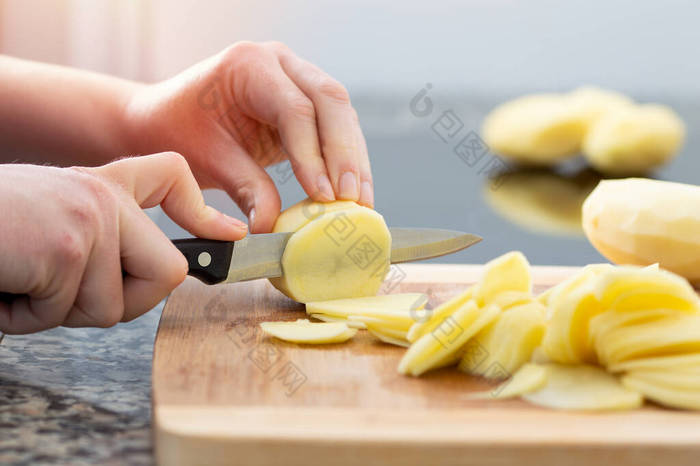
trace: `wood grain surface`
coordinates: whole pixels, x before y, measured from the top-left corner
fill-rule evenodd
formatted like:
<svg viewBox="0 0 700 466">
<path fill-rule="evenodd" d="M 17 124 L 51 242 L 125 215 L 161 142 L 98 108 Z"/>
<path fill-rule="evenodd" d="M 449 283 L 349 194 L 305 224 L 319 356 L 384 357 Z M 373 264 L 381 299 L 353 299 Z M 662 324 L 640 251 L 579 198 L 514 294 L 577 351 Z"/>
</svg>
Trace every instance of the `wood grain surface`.
<svg viewBox="0 0 700 466">
<path fill-rule="evenodd" d="M 277 292 L 266 280 L 213 286 L 188 278 L 170 297 L 164 309 L 156 339 L 153 366 L 153 410 L 157 460 L 160 464 L 305 465 L 479 465 L 483 464 L 574 465 L 616 461 L 619 465 L 698 464 L 700 453 L 700 415 L 648 406 L 632 412 L 598 414 L 550 411 L 519 401 L 466 400 L 465 393 L 495 388 L 486 381 L 445 368 L 415 379 L 398 374 L 396 368 L 405 349 L 382 343 L 363 330 L 348 343 L 332 345 L 295 345 L 264 336 L 257 325 L 262 321 L 304 319 L 304 307 Z M 482 267 L 474 265 L 402 264 L 385 286 L 384 292 L 424 292 L 430 296 L 429 309 L 436 306 L 478 279 Z M 538 292 L 568 277 L 576 268 L 532 267 Z"/>
</svg>

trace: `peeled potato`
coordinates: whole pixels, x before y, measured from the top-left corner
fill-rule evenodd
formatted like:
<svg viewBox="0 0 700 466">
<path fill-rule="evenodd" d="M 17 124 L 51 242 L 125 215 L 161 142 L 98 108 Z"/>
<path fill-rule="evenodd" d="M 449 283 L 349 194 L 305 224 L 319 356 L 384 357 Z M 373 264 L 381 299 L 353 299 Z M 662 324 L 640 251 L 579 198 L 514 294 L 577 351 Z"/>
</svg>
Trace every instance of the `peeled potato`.
<svg viewBox="0 0 700 466">
<path fill-rule="evenodd" d="M 683 122 L 670 108 L 662 105 L 647 104 L 622 107 L 606 113 L 593 124 L 584 139 L 582 150 L 589 162 L 597 169 L 608 174 L 620 175 L 645 173 L 654 168 L 665 163 L 675 156 L 684 139 L 685 129 Z"/>
<path fill-rule="evenodd" d="M 639 407 L 643 401 L 641 394 L 636 390 L 627 388 L 620 383 L 616 377 L 597 367 L 584 365 L 570 366 L 555 364 L 547 364 L 547 382 L 540 390 L 524 394 L 523 398 L 532 403 L 549 408 L 579 410 L 616 410 L 631 409 Z"/>
<path fill-rule="evenodd" d="M 514 161 L 532 164 L 550 164 L 576 154 L 579 150 L 587 125 L 580 115 L 572 111 L 571 103 L 565 94 L 534 94 L 515 99 L 500 105 L 491 111 L 485 120 L 482 129 L 482 135 L 487 145 L 494 151 Z"/>
<path fill-rule="evenodd" d="M 629 107 L 635 104 L 633 100 L 622 94 L 614 91 L 606 90 L 590 86 L 584 86 L 574 90 L 568 95 L 568 99 L 571 106 L 571 111 L 577 115 L 586 125 L 587 130 L 606 114 L 612 111 Z"/>
<path fill-rule="evenodd" d="M 373 210 L 347 201 L 324 204 L 305 201 L 291 208 L 291 213 L 281 215 L 273 231 L 278 232 L 294 227 L 298 227 L 288 241 L 281 262 L 284 276 L 269 280 L 272 284 L 290 298 L 300 302 L 305 302 L 376 295 L 383 281 L 384 273 L 388 269 L 391 250 L 391 236 L 382 216 Z"/>
<path fill-rule="evenodd" d="M 422 336 L 412 344 L 401 360 L 398 369 L 400 373 L 417 376 L 437 366 L 443 361 L 450 358 L 458 352 L 472 336 L 476 334 L 498 316 L 500 309 L 496 306 L 489 306 L 485 308 L 479 308 L 474 301 L 468 301 L 453 314 L 445 319 L 435 330 Z"/>
<path fill-rule="evenodd" d="M 548 367 L 536 364 L 525 364 L 510 378 L 492 390 L 480 392 L 471 393 L 467 395 L 467 399 L 504 399 L 517 397 L 540 389 L 547 383 Z"/>
<path fill-rule="evenodd" d="M 485 351 L 486 357 L 482 360 L 477 360 L 468 353 L 459 363 L 459 369 L 468 373 L 489 377 L 490 372 L 489 368 L 494 364 L 498 364 L 504 371 L 511 374 L 518 370 L 522 365 L 531 359 L 534 349 L 539 346 L 545 331 L 544 308 L 541 304 L 534 302 L 518 305 L 502 311 L 501 315 L 473 338 L 473 344 L 478 344 L 481 351 Z"/>
<path fill-rule="evenodd" d="M 305 319 L 298 319 L 300 320 L 289 322 L 262 322 L 260 326 L 264 332 L 279 339 L 291 342 L 310 344 L 319 344 L 338 343 L 346 341 L 353 337 L 358 330 L 350 328 L 344 323 L 313 323 Z"/>
<path fill-rule="evenodd" d="M 654 180 L 633 178 L 621 180 L 605 180 L 600 183 L 583 204 L 582 216 L 583 228 L 589 240 L 598 251 L 614 263 L 646 265 L 657 263 L 663 268 L 681 275 L 696 284 L 700 283 L 700 187 L 691 185 Z"/>
</svg>

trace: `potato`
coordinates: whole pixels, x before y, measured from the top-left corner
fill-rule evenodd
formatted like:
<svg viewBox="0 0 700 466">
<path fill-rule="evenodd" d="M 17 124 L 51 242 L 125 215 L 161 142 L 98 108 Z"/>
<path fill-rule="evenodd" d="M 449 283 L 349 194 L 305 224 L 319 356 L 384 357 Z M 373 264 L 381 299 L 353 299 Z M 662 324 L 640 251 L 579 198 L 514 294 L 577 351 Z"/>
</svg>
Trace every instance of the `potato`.
<svg viewBox="0 0 700 466">
<path fill-rule="evenodd" d="M 524 399 L 534 404 L 555 409 L 592 410 L 598 411 L 632 409 L 641 406 L 643 400 L 641 394 L 635 390 L 624 386 L 612 375 L 597 367 L 584 365 L 572 366 L 553 364 L 547 364 L 547 382 L 541 389 L 523 395 Z"/>
<path fill-rule="evenodd" d="M 455 313 L 447 317 L 435 330 L 425 334 L 412 344 L 401 360 L 398 369 L 400 373 L 417 376 L 438 366 L 446 360 L 451 360 L 452 356 L 458 353 L 468 340 L 497 317 L 501 310 L 496 306 L 489 306 L 485 308 L 479 308 L 474 300 L 470 300 L 457 309 Z"/>
<path fill-rule="evenodd" d="M 588 123 L 581 118 L 581 113 L 573 112 L 570 100 L 563 94 L 535 94 L 518 98 L 500 105 L 490 112 L 483 123 L 482 134 L 485 142 L 493 151 L 514 161 L 529 164 L 548 165 L 577 154 Z"/>
<path fill-rule="evenodd" d="M 646 265 L 657 263 L 663 268 L 678 274 L 696 284 L 700 284 L 700 187 L 672 182 L 633 178 L 631 179 L 602 181 L 585 201 L 582 210 L 583 228 L 588 239 L 599 252 L 614 263 Z"/>
<path fill-rule="evenodd" d="M 606 90 L 591 86 L 583 86 L 571 92 L 568 96 L 569 103 L 571 107 L 571 111 L 586 124 L 586 130 L 589 130 L 602 117 L 608 113 L 619 109 L 623 109 L 634 105 L 633 100 L 622 94 L 614 91 Z"/>
<path fill-rule="evenodd" d="M 382 216 L 368 208 L 344 201 L 326 204 L 303 201 L 281 215 L 273 231 L 277 232 L 295 228 L 295 232 L 289 239 L 281 260 L 283 276 L 269 280 L 273 285 L 287 296 L 299 302 L 305 302 L 375 295 L 381 286 L 385 273 L 388 269 L 391 252 L 391 236 Z"/>
<path fill-rule="evenodd" d="M 355 335 L 358 330 L 349 328 L 345 323 L 313 323 L 305 319 L 300 319 L 290 322 L 264 322 L 260 324 L 261 329 L 266 333 L 279 339 L 291 342 L 310 344 L 319 344 L 338 343 L 347 341 Z"/>
<path fill-rule="evenodd" d="M 544 319 L 545 309 L 541 304 L 534 302 L 518 305 L 502 311 L 498 318 L 477 334 L 467 345 L 478 345 L 478 350 L 485 352 L 486 358 L 476 360 L 468 349 L 458 368 L 466 373 L 490 377 L 492 364 L 498 364 L 506 373 L 513 374 L 525 363 L 529 361 L 535 348 L 539 346 L 545 331 L 545 324 Z"/>
<path fill-rule="evenodd" d="M 583 141 L 582 150 L 585 156 L 592 166 L 606 174 L 618 175 L 643 174 L 667 162 L 676 155 L 684 139 L 685 129 L 683 122 L 671 108 L 660 105 L 648 104 L 622 107 L 605 113 L 590 128 Z"/>
<path fill-rule="evenodd" d="M 510 378 L 492 390 L 469 393 L 467 399 L 504 399 L 517 397 L 540 389 L 547 383 L 548 367 L 536 364 L 525 364 Z"/>
</svg>

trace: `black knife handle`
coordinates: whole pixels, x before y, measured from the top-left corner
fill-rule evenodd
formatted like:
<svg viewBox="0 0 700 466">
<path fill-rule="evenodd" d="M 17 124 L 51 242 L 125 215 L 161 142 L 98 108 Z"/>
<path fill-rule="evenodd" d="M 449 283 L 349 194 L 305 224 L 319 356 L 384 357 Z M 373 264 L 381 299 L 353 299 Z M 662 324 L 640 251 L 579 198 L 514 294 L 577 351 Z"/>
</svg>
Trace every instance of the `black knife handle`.
<svg viewBox="0 0 700 466">
<path fill-rule="evenodd" d="M 196 238 L 189 239 L 177 239 L 172 241 L 175 246 L 183 253 L 187 260 L 189 268 L 188 275 L 195 277 L 207 284 L 214 284 L 223 282 L 227 279 L 233 251 L 234 247 L 234 242 L 211 240 Z"/>
</svg>

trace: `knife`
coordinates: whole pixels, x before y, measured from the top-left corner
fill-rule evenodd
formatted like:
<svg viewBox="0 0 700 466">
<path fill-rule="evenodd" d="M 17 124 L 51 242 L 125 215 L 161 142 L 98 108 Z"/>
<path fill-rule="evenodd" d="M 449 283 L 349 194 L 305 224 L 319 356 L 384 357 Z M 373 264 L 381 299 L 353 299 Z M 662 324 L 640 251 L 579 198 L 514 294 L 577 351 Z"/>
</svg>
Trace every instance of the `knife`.
<svg viewBox="0 0 700 466">
<path fill-rule="evenodd" d="M 173 240 L 174 245 L 183 253 L 189 264 L 188 274 L 208 284 L 243 281 L 264 278 L 278 277 L 282 275 L 281 258 L 289 238 L 293 233 L 250 234 L 241 240 L 234 242 L 211 240 L 197 238 Z M 481 241 L 482 237 L 453 230 L 406 228 L 389 228 L 392 239 L 391 264 L 432 258 L 459 251 Z"/>
</svg>

